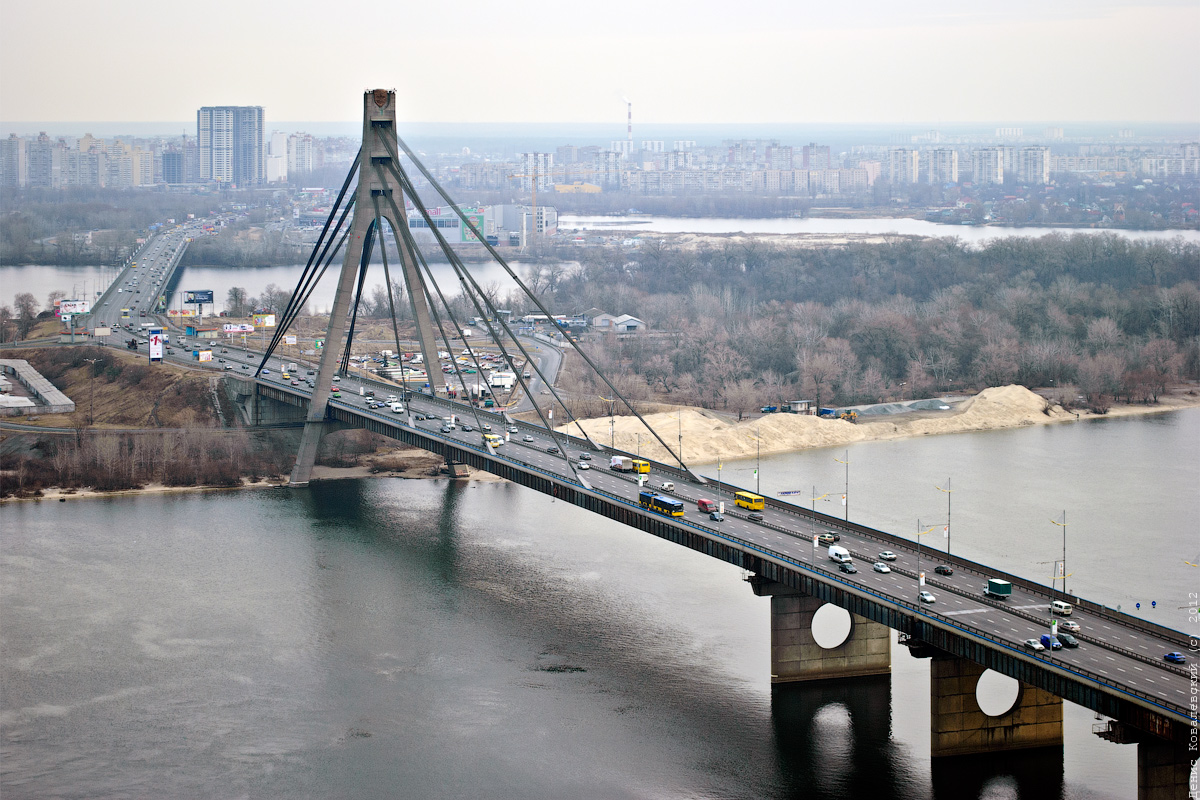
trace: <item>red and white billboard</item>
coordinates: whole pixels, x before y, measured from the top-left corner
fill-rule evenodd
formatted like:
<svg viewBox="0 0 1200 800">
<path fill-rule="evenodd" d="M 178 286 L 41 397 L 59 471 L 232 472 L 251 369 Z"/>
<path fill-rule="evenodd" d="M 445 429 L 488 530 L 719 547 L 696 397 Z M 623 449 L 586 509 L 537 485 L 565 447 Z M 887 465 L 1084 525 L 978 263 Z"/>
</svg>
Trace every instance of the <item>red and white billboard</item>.
<svg viewBox="0 0 1200 800">
<path fill-rule="evenodd" d="M 148 330 L 149 353 L 149 361 L 154 362 L 161 361 L 163 357 L 164 341 L 163 328 L 152 328 Z"/>
</svg>

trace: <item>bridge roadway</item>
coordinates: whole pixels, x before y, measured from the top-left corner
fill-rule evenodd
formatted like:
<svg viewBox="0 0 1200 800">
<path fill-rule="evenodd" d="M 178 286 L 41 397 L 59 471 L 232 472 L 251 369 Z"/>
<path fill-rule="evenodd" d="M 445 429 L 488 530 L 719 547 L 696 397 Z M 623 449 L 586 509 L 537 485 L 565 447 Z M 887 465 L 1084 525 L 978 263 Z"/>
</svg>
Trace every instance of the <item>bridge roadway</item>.
<svg viewBox="0 0 1200 800">
<path fill-rule="evenodd" d="M 1181 633 L 1073 597 L 1080 647 L 1051 653 L 1026 650 L 1022 642 L 1048 632 L 1050 588 L 962 559 L 924 550 L 920 564 L 937 599 L 933 605 L 916 603 L 918 555 L 914 542 L 768 498 L 763 522 L 750 521 L 733 503 L 734 486 L 726 484 L 718 499 L 715 485 L 696 483 L 689 474 L 655 463 L 649 487 L 669 478 L 676 485 L 674 496 L 689 504 L 682 520 L 646 512 L 637 505 L 638 486 L 632 477 L 607 470 L 607 453 L 581 439 L 560 437 L 575 465 L 581 452 L 595 454 L 588 470 L 572 472 L 563 455 L 546 452 L 554 444 L 545 429 L 518 421 L 508 443 L 490 453 L 478 430 L 441 433 L 441 419 L 415 420 L 413 411 L 440 417 L 455 412 L 475 428 L 474 412 L 502 435 L 508 426 L 502 415 L 415 393 L 405 414 L 367 410 L 358 389 L 370 388 L 382 397 L 400 387 L 350 375 L 339 383 L 346 396 L 330 402 L 330 416 L 442 454 L 563 498 L 761 574 L 792 579 L 814 594 L 929 643 L 992 667 L 1070 700 L 1146 730 L 1158 728 L 1160 721 L 1129 713 L 1129 704 L 1175 722 L 1176 734 L 1195 712 L 1189 710 L 1190 674 L 1196 654 L 1182 668 L 1162 661 L 1166 651 L 1189 651 L 1189 640 Z M 152 303 L 178 258 L 179 244 L 200 225 L 192 222 L 155 237 L 138 253 L 139 267 L 150 285 L 131 295 L 132 327 L 152 316 Z M 281 379 L 279 359 L 271 359 L 269 375 L 256 379 L 263 392 L 295 405 L 307 405 L 309 391 L 302 375 L 298 387 Z M 210 366 L 249 381 L 262 354 L 214 343 L 218 357 Z M 812 545 L 811 531 L 838 531 L 860 568 L 855 575 L 842 574 L 828 558 L 826 548 Z M 132 271 L 125 272 L 97 303 L 95 322 L 119 323 L 119 308 Z M 1007 603 L 988 600 L 980 592 L 988 576 L 1012 579 L 1015 593 Z M 694 505 L 701 497 L 726 502 L 725 522 L 713 522 Z M 876 573 L 869 566 L 883 549 L 897 553 L 889 574 Z M 933 575 L 935 563 L 950 563 L 953 576 Z M 172 360 L 187 362 L 182 352 Z"/>
<path fill-rule="evenodd" d="M 507 423 L 502 415 L 446 400 L 413 393 L 404 414 L 366 408 L 358 387 L 373 389 L 379 400 L 399 387 L 347 376 L 339 384 L 344 397 L 330 402 L 330 416 L 351 425 L 363 426 L 509 478 L 520 472 L 549 479 L 559 487 L 548 491 L 533 481 L 525 483 L 568 499 L 566 489 L 604 498 L 640 516 L 698 533 L 711 541 L 728 544 L 750 557 L 741 564 L 750 570 L 759 561 L 800 573 L 814 581 L 888 610 L 880 620 L 929 642 L 934 629 L 965 638 L 1056 679 L 1036 681 L 1027 668 L 1019 668 L 1023 681 L 1058 686 L 1054 693 L 1117 718 L 1113 705 L 1091 696 L 1095 688 L 1112 700 L 1127 701 L 1185 723 L 1189 719 L 1190 664 L 1178 667 L 1163 660 L 1164 652 L 1189 650 L 1185 635 L 1073 597 L 1080 647 L 1039 653 L 1024 648 L 1024 641 L 1049 632 L 1050 588 L 958 558 L 922 549 L 920 566 L 937 601 L 931 605 L 916 603 L 918 555 L 914 542 L 768 498 L 763 522 L 752 521 L 732 501 L 737 487 L 723 485 L 719 499 L 725 502 L 725 522 L 715 522 L 695 507 L 697 498 L 718 499 L 715 483 L 699 484 L 677 469 L 655 463 L 647 484 L 651 488 L 667 478 L 676 484 L 673 496 L 686 502 L 686 516 L 674 519 L 644 511 L 637 503 L 638 486 L 634 477 L 608 470 L 608 453 L 578 437 L 560 437 L 557 446 L 544 428 L 521 422 Z M 812 545 L 812 531 L 837 531 L 859 566 L 857 574 L 844 574 L 828 559 L 827 548 Z M 307 403 L 308 385 L 292 386 L 274 369 L 258 383 L 269 396 L 291 396 L 297 404 Z M 1013 596 L 1005 603 L 984 598 L 982 588 L 989 576 L 1013 579 Z M 474 416 L 511 440 L 492 454 L 484 444 Z M 897 554 L 890 573 L 876 573 L 871 566 L 883 549 Z M 441 431 L 442 417 L 455 413 L 474 430 Z M 564 455 L 547 450 L 567 443 L 571 464 L 589 463 L 589 470 L 572 472 Z M 933 567 L 941 562 L 953 565 L 953 576 L 934 575 Z M 854 612 L 878 619 L 858 605 Z M 581 452 L 594 456 L 590 462 L 580 462 Z M 415 420 L 415 413 L 430 415 L 432 419 Z"/>
</svg>

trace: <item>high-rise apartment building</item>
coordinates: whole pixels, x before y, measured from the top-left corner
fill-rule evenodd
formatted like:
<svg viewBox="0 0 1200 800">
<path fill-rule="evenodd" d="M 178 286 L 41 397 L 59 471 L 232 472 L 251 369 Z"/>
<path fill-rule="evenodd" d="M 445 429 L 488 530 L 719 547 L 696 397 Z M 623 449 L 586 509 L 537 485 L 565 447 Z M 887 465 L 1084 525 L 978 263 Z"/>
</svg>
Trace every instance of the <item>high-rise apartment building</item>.
<svg viewBox="0 0 1200 800">
<path fill-rule="evenodd" d="M 794 148 L 791 146 L 773 145 L 768 147 L 766 153 L 766 165 L 769 170 L 790 170 L 794 168 Z"/>
<path fill-rule="evenodd" d="M 814 143 L 810 143 L 802 148 L 802 157 L 801 168 L 807 170 L 825 170 L 833 168 L 830 146 L 821 146 Z"/>
<path fill-rule="evenodd" d="M 1000 147 L 977 148 L 972 154 L 972 166 L 973 180 L 977 185 L 1004 184 L 1004 155 Z"/>
<path fill-rule="evenodd" d="M 24 188 L 28 183 L 27 164 L 27 146 L 25 138 L 11 134 L 8 138 L 0 141 L 0 187 L 9 188 Z"/>
<path fill-rule="evenodd" d="M 41 132 L 37 138 L 27 144 L 27 186 L 35 188 L 61 188 L 62 153 L 63 149 L 58 142 L 51 140 L 45 132 Z"/>
<path fill-rule="evenodd" d="M 1018 177 L 1020 181 L 1030 184 L 1045 185 L 1049 183 L 1050 165 L 1051 161 L 1050 148 L 1043 146 L 1030 146 L 1021 148 L 1018 169 Z"/>
<path fill-rule="evenodd" d="M 926 178 L 928 183 L 932 185 L 940 185 L 958 182 L 958 152 L 950 148 L 936 148 L 924 151 L 924 157 L 926 164 Z"/>
<path fill-rule="evenodd" d="M 314 141 L 312 135 L 302 132 L 293 134 L 288 138 L 287 147 L 287 166 L 289 175 L 300 175 L 310 173 L 314 170 Z"/>
<path fill-rule="evenodd" d="M 265 178 L 264 137 L 264 115 L 262 106 L 244 107 L 202 107 L 197 114 L 197 133 L 200 161 L 200 180 L 244 186 L 262 184 Z"/>
<path fill-rule="evenodd" d="M 552 173 L 554 161 L 554 154 L 533 152 L 520 154 L 521 178 L 521 187 L 528 192 L 533 186 L 536 175 L 537 190 L 541 191 L 551 188 L 554 182 Z"/>
<path fill-rule="evenodd" d="M 890 182 L 894 184 L 913 184 L 919 182 L 919 154 L 916 149 L 908 148 L 893 148 L 889 153 L 889 169 L 888 173 Z"/>
</svg>

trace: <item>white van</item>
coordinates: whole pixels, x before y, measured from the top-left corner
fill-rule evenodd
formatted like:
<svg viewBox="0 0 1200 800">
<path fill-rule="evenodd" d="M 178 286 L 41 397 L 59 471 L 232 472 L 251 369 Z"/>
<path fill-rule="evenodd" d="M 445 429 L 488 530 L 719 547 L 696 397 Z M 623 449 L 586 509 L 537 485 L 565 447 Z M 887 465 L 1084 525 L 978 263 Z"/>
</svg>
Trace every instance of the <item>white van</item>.
<svg viewBox="0 0 1200 800">
<path fill-rule="evenodd" d="M 843 547 L 835 545 L 831 545 L 828 550 L 829 559 L 840 564 L 845 563 L 850 563 L 852 559 L 847 549 Z"/>
<path fill-rule="evenodd" d="M 1056 600 L 1051 602 L 1050 609 L 1051 613 L 1062 616 L 1070 616 L 1072 613 L 1072 604 Z"/>
<path fill-rule="evenodd" d="M 390 408 L 392 413 L 403 413 L 405 409 L 402 403 L 398 402 L 390 402 Z"/>
</svg>

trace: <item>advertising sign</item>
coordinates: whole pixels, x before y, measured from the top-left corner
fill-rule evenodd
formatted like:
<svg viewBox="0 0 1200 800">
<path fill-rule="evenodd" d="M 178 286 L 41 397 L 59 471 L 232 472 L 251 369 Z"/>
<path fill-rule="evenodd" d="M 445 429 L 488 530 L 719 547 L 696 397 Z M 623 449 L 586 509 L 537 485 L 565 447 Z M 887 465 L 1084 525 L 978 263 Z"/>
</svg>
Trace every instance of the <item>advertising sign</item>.
<svg viewBox="0 0 1200 800">
<path fill-rule="evenodd" d="M 60 300 L 58 307 L 60 314 L 80 314 L 89 313 L 91 306 L 90 301 L 86 300 Z"/>
<path fill-rule="evenodd" d="M 254 332 L 255 328 L 253 325 L 245 324 L 237 324 L 227 323 L 223 325 L 223 331 L 227 333 L 250 333 Z"/>
<path fill-rule="evenodd" d="M 284 344 L 293 346 L 297 344 L 297 335 L 285 335 L 284 340 Z"/>
<path fill-rule="evenodd" d="M 168 316 L 177 318 L 184 317 L 196 317 L 198 312 L 194 309 L 168 309 Z"/>
<path fill-rule="evenodd" d="M 212 359 L 212 355 L 213 355 L 211 350 L 200 350 L 202 351 L 197 351 L 196 356 L 199 362 L 210 362 Z"/>
<path fill-rule="evenodd" d="M 481 232 L 484 230 L 484 212 L 477 210 L 464 210 L 464 213 L 471 225 Z M 464 225 L 460 227 L 462 242 L 479 242 L 478 237 L 472 232 L 468 226 Z"/>
<path fill-rule="evenodd" d="M 252 317 L 255 326 L 264 327 L 275 327 L 276 323 L 274 314 L 254 314 Z"/>
<path fill-rule="evenodd" d="M 112 328 L 105 326 L 99 326 L 95 328 L 93 335 L 99 337 L 106 337 L 112 335 Z"/>
<path fill-rule="evenodd" d="M 163 329 L 158 327 L 148 329 L 149 355 L 150 362 L 161 362 L 163 357 L 164 342 Z"/>
<path fill-rule="evenodd" d="M 211 304 L 214 302 L 213 297 L 214 294 L 212 290 L 194 290 L 194 291 L 184 291 L 184 302 L 188 304 Z"/>
</svg>

